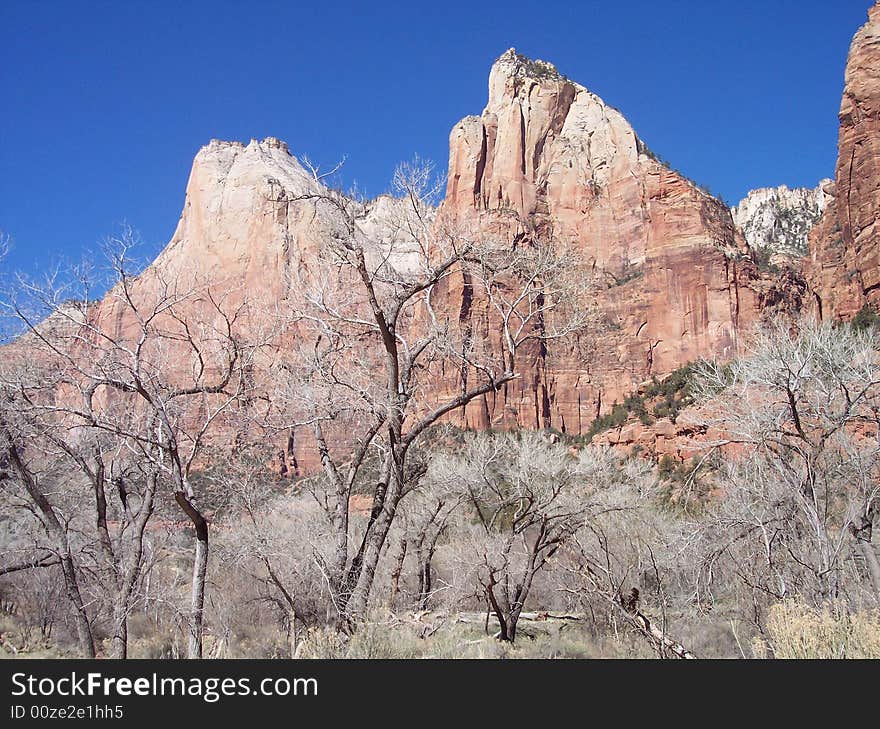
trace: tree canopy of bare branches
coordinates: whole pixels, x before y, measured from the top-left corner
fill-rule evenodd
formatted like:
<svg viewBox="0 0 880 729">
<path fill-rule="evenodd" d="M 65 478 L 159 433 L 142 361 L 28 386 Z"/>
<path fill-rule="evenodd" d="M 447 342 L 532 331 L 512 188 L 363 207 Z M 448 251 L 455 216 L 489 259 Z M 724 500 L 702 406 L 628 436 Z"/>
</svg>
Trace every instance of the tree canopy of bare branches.
<svg viewBox="0 0 880 729">
<path fill-rule="evenodd" d="M 572 258 L 558 242 L 521 237 L 510 247 L 483 234 L 477 226 L 450 219 L 432 206 L 432 195 L 438 188 L 424 164 L 402 165 L 395 174 L 396 197 L 365 203 L 327 187 L 299 198 L 338 223 L 335 236 L 295 286 L 300 293 L 289 316 L 298 329 L 299 348 L 279 366 L 278 423 L 309 431 L 325 477 L 315 495 L 328 513 L 336 539 L 336 552 L 325 568 L 341 620 L 364 614 L 380 555 L 402 499 L 418 482 L 424 470 L 409 457 L 412 448 L 436 423 L 480 398 L 496 393 L 520 376 L 520 351 L 532 341 L 540 346 L 584 328 L 589 319 L 583 297 L 589 279 L 578 272 Z M 351 546 L 350 503 L 355 485 L 367 480 L 373 504 L 359 543 Z M 453 288 L 469 311 L 458 314 L 437 302 L 448 301 Z M 455 374 L 456 387 L 438 388 L 438 376 Z"/>
<path fill-rule="evenodd" d="M 3 405 L 3 448 L 15 482 L 25 491 L 52 539 L 51 547 L 63 565 L 70 599 L 81 618 L 80 641 L 84 654 L 95 654 L 85 610 L 78 595 L 67 523 L 59 514 L 60 502 L 42 484 L 64 485 L 61 494 L 68 500 L 78 489 L 80 504 L 91 504 L 94 522 L 90 532 L 100 554 L 101 583 L 113 606 L 113 655 L 125 657 L 127 619 L 142 565 L 144 536 L 160 488 L 167 491 L 191 525 L 195 534 L 192 587 L 189 656 L 200 656 L 209 524 L 192 486 L 191 475 L 211 443 L 212 432 L 248 395 L 251 384 L 247 372 L 257 348 L 244 337 L 238 323 L 245 307 L 228 305 L 226 291 L 217 291 L 207 282 L 166 277 L 153 268 L 138 276 L 130 267 L 128 255 L 133 239 L 127 234 L 107 248 L 113 287 L 101 305 L 88 299 L 89 283 L 82 269 L 66 279 L 37 282 L 19 279 L 15 293 L 4 300 L 4 315 L 17 321 L 22 334 L 7 348 L 0 373 Z"/>
<path fill-rule="evenodd" d="M 698 387 L 710 423 L 717 425 L 725 435 L 717 444 L 729 453 L 721 477 L 724 497 L 716 501 L 702 532 L 706 542 L 702 565 L 702 585 L 710 596 L 714 579 L 725 566 L 732 570 L 759 596 L 775 600 L 797 596 L 815 604 L 845 596 L 857 599 L 863 585 L 880 600 L 880 568 L 871 540 L 880 494 L 880 448 L 878 442 L 880 391 L 880 360 L 874 331 L 858 331 L 848 325 L 802 320 L 793 329 L 780 324 L 757 332 L 748 355 L 726 366 L 705 365 Z"/>
</svg>

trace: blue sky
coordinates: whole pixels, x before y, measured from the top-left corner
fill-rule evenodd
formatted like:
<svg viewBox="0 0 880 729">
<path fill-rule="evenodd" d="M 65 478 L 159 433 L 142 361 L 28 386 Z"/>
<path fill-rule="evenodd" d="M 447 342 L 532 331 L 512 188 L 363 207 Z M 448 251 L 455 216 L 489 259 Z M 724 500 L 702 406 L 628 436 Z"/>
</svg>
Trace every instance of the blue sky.
<svg viewBox="0 0 880 729">
<path fill-rule="evenodd" d="M 126 222 L 139 230 L 151 255 L 168 241 L 179 217 L 192 156 L 212 138 L 243 140 L 275 135 L 289 142 L 292 151 L 329 164 L 346 154 L 345 181 L 356 180 L 369 195 L 384 192 L 396 162 L 419 154 L 446 168 L 448 131 L 460 117 L 481 112 L 486 100 L 488 71 L 494 59 L 510 46 L 531 57 L 544 58 L 621 110 L 651 148 L 677 168 L 734 203 L 753 187 L 781 184 L 810 186 L 833 173 L 844 65 L 851 36 L 864 21 L 871 0 L 657 0 L 558 2 L 554 0 L 417 3 L 228 2 L 0 0 L 0 229 L 13 237 L 14 249 L 5 266 L 34 273 L 59 260 L 77 260 Z"/>
</svg>

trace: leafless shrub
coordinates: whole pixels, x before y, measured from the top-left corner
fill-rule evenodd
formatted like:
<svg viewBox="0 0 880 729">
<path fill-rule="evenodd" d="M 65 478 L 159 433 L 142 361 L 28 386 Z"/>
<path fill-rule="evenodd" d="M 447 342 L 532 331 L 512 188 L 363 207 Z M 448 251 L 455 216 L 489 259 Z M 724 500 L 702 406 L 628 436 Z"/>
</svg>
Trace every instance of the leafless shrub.
<svg viewBox="0 0 880 729">
<path fill-rule="evenodd" d="M 854 603 L 880 599 L 880 566 L 871 539 L 880 491 L 880 448 L 877 436 L 880 407 L 880 361 L 873 336 L 848 327 L 804 320 L 792 331 L 781 325 L 757 332 L 749 355 L 727 366 L 706 365 L 697 386 L 707 423 L 717 426 L 724 435 L 715 445 L 727 452 L 726 464 L 718 474 L 721 493 L 702 520 L 693 524 L 690 542 L 695 547 L 698 570 L 695 598 L 707 608 L 726 598 L 732 579 L 747 591 L 744 606 L 760 628 L 766 608 L 779 600 L 796 597 L 815 607 L 844 596 Z"/>
</svg>

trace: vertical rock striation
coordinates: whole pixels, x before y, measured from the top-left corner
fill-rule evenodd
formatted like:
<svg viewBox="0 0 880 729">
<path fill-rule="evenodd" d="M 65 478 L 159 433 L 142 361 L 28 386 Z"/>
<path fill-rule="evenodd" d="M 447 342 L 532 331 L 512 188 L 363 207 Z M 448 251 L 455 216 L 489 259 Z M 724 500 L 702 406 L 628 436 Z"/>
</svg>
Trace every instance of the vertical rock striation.
<svg viewBox="0 0 880 729">
<path fill-rule="evenodd" d="M 880 302 L 880 1 L 868 11 L 868 21 L 854 36 L 847 60 L 844 91 L 839 114 L 840 125 L 835 183 L 827 188 L 833 197 L 819 224 L 813 229 L 810 239 L 811 256 L 806 272 L 815 305 L 820 315 L 827 318 L 848 318 L 866 304 L 877 306 Z"/>
<path fill-rule="evenodd" d="M 446 212 L 509 230 L 510 238 L 523 231 L 562 242 L 578 251 L 584 275 L 599 274 L 606 283 L 597 300 L 607 326 L 604 332 L 588 341 L 589 357 L 580 352 L 549 352 L 529 368 L 536 377 L 481 413 L 490 423 L 514 421 L 526 427 L 552 427 L 583 433 L 595 417 L 651 375 L 667 373 L 686 362 L 702 357 L 731 358 L 736 352 L 739 332 L 757 317 L 758 299 L 747 283 L 755 275 L 744 240 L 735 228 L 729 209 L 685 178 L 663 165 L 652 154 L 620 112 L 583 87 L 561 75 L 550 63 L 527 59 L 510 49 L 497 60 L 490 73 L 488 103 L 482 115 L 463 118 L 451 132 Z"/>
</svg>

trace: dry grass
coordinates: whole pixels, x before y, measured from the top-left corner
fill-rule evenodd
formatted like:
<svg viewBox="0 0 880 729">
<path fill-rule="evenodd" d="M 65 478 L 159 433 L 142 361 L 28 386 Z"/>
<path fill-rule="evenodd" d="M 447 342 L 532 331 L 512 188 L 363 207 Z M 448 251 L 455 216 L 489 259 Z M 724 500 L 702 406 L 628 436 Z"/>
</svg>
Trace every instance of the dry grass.
<svg viewBox="0 0 880 729">
<path fill-rule="evenodd" d="M 628 635 L 597 637 L 582 627 L 571 625 L 563 629 L 532 629 L 522 632 L 514 645 L 503 643 L 484 632 L 480 626 L 452 622 L 443 626 L 427 637 L 421 637 L 422 626 L 403 623 L 372 622 L 363 624 L 349 637 L 328 629 L 311 629 L 305 638 L 298 654 L 303 658 L 387 659 L 425 658 L 430 659 L 533 659 L 541 658 L 560 659 L 593 658 L 651 658 L 657 656 L 636 636 Z"/>
<path fill-rule="evenodd" d="M 880 610 L 850 611 L 843 602 L 830 603 L 819 609 L 808 607 L 797 601 L 791 600 L 774 605 L 770 610 L 767 623 L 768 641 L 755 640 L 755 655 L 771 655 L 785 659 L 880 659 Z"/>
</svg>

